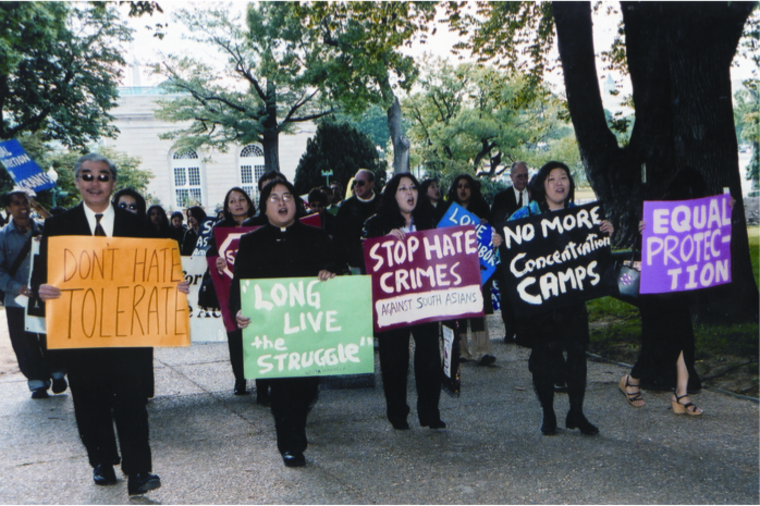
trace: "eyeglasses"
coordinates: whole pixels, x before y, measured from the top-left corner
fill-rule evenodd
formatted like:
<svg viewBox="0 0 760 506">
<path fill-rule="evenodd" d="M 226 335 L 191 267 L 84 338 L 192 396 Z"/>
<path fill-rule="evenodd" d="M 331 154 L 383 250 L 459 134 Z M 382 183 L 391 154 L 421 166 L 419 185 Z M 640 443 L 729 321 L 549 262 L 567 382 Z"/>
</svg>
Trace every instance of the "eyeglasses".
<svg viewBox="0 0 760 506">
<path fill-rule="evenodd" d="M 277 195 L 271 195 L 268 199 L 268 201 L 274 204 L 276 204 L 280 202 L 287 203 L 291 202 L 294 198 L 292 194 L 288 193 L 286 193 L 281 196 Z"/>
<path fill-rule="evenodd" d="M 119 209 L 120 208 L 135 211 L 138 209 L 137 205 L 133 203 L 129 204 L 125 203 L 126 202 L 122 202 L 118 204 Z M 150 214 L 154 214 L 156 213 L 152 213 Z"/>
<path fill-rule="evenodd" d="M 107 182 L 111 181 L 112 177 L 110 174 L 104 173 L 100 173 L 96 175 L 89 173 L 83 173 L 78 176 L 84 181 L 87 182 L 91 182 L 97 177 L 98 182 Z"/>
<path fill-rule="evenodd" d="M 355 186 L 363 187 L 367 182 L 368 181 L 362 180 L 355 180 Z"/>
</svg>

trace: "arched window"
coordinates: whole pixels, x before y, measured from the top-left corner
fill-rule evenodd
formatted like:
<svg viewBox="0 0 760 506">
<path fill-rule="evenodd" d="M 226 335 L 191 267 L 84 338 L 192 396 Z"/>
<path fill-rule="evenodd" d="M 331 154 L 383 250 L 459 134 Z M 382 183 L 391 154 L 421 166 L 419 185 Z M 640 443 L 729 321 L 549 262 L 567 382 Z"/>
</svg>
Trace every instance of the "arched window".
<svg viewBox="0 0 760 506">
<path fill-rule="evenodd" d="M 257 184 L 260 177 L 265 173 L 264 154 L 262 149 L 256 145 L 247 145 L 241 150 L 239 163 L 241 186 L 255 202 L 258 200 L 258 188 Z"/>
<path fill-rule="evenodd" d="M 180 208 L 185 208 L 197 205 L 203 206 L 203 189 L 201 171 L 201 164 L 197 153 L 192 150 L 187 150 L 174 153 L 172 159 L 172 165 L 174 185 L 175 201 L 175 205 Z"/>
</svg>

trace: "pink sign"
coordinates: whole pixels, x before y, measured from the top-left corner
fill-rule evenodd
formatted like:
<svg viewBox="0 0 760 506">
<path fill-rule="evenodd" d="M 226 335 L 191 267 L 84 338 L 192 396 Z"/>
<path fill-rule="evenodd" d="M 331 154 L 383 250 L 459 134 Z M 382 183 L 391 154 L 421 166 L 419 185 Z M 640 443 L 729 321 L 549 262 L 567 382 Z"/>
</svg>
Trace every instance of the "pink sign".
<svg viewBox="0 0 760 506">
<path fill-rule="evenodd" d="M 240 237 L 259 228 L 259 226 L 253 227 L 215 227 L 214 232 L 219 256 L 209 257 L 207 258 L 209 269 L 217 295 L 225 328 L 229 333 L 237 328 L 234 316 L 229 313 L 229 296 L 234 270 L 235 258 L 238 250 Z M 301 222 L 311 226 L 320 227 L 320 217 L 318 213 L 301 218 Z M 216 260 L 220 256 L 226 260 L 226 266 L 221 276 L 216 267 Z"/>
<path fill-rule="evenodd" d="M 640 283 L 640 294 L 646 294 L 696 290 L 731 282 L 731 216 L 730 195 L 725 194 L 706 198 L 681 201 L 645 201 L 643 220 L 646 224 L 642 239 L 642 269 Z"/>
<path fill-rule="evenodd" d="M 364 245 L 365 265 L 372 278 L 373 313 L 376 332 L 413 324 L 483 316 L 483 301 L 481 289 L 478 253 L 477 233 L 474 226 L 469 225 L 407 233 L 403 241 L 389 235 L 367 240 Z"/>
</svg>

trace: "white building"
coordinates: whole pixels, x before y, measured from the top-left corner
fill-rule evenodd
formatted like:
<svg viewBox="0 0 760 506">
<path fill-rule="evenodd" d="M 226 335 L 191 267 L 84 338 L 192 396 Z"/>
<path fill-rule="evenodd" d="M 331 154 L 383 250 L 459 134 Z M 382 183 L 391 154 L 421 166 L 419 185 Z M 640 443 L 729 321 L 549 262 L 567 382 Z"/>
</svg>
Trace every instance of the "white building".
<svg viewBox="0 0 760 506">
<path fill-rule="evenodd" d="M 264 159 L 262 145 L 230 146 L 226 153 L 215 151 L 195 151 L 177 152 L 172 149 L 172 141 L 159 139 L 159 134 L 178 129 L 183 125 L 157 120 L 154 115 L 155 103 L 159 97 L 166 98 L 156 87 L 120 87 L 118 105 L 111 113 L 115 119 L 113 123 L 121 132 L 117 139 L 104 139 L 103 145 L 139 158 L 141 162 L 139 169 L 150 171 L 154 176 L 147 190 L 167 211 L 180 210 L 195 205 L 201 205 L 208 212 L 222 205 L 225 194 L 232 186 L 241 186 L 258 205 L 257 179 L 264 173 Z M 294 180 L 297 165 L 306 148 L 307 139 L 316 134 L 316 125 L 305 122 L 294 135 L 280 135 L 280 169 L 290 181 Z"/>
</svg>

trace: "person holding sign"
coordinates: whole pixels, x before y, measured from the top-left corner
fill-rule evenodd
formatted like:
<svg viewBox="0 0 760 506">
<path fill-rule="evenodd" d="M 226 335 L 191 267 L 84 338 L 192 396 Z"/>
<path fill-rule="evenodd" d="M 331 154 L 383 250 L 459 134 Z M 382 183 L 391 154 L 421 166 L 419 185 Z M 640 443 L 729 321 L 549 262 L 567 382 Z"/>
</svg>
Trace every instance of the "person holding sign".
<svg viewBox="0 0 760 506">
<path fill-rule="evenodd" d="M 122 455 L 121 462 L 124 473 L 128 474 L 128 495 L 141 495 L 161 486 L 160 478 L 153 474 L 146 403 L 147 382 L 152 381 L 146 372 L 151 366 L 152 354 L 150 348 L 135 347 L 131 348 L 81 348 L 60 351 L 68 373 L 77 427 L 87 451 L 90 465 L 94 468 L 93 478 L 96 485 L 111 485 L 117 482 L 113 467 L 119 460 L 113 428 L 116 422 Z M 110 198 L 116 184 L 116 167 L 106 158 L 94 152 L 79 158 L 74 166 L 75 182 L 84 203 L 46 220 L 40 252 L 43 283 L 36 288 L 41 299 L 47 301 L 61 298 L 61 289 L 47 283 L 48 238 L 56 236 L 146 237 L 146 226 L 135 215 L 124 209 L 111 205 Z M 188 283 L 182 280 L 176 288 L 184 293 L 189 293 Z"/>
<path fill-rule="evenodd" d="M 275 180 L 270 182 L 262 189 L 260 201 L 265 206 L 264 211 L 268 223 L 259 229 L 241 237 L 236 258 L 229 305 L 232 314 L 236 314 L 236 321 L 239 329 L 245 329 L 251 322 L 251 318 L 242 314 L 240 290 L 241 279 L 254 279 L 317 276 L 322 282 L 334 277 L 337 266 L 333 260 L 332 246 L 328 235 L 324 231 L 301 223 L 296 217 L 296 201 L 298 197 L 292 184 L 286 181 Z M 304 451 L 308 448 L 305 427 L 310 404 L 317 397 L 319 380 L 316 376 L 269 379 L 271 408 L 275 421 L 277 444 L 285 465 L 289 467 L 305 467 Z"/>
<path fill-rule="evenodd" d="M 485 321 L 485 317 L 469 319 L 473 339 L 468 339 L 467 319 L 456 320 L 449 325 L 456 326 L 460 329 L 460 337 L 462 357 L 461 361 L 473 360 L 480 366 L 487 366 L 493 364 L 496 360 L 493 353 Z M 480 191 L 480 183 L 466 173 L 456 177 L 452 183 L 448 193 L 449 202 L 457 203 L 480 218 L 482 223 L 486 222 L 491 210 Z M 485 314 L 493 314 L 493 309 L 490 292 L 491 282 L 490 280 L 482 286 Z M 493 237 L 493 245 L 497 248 L 501 243 L 502 237 L 495 233 Z"/>
<path fill-rule="evenodd" d="M 381 332 L 377 336 L 382 379 L 387 408 L 387 416 L 395 430 L 409 430 L 407 419 L 410 409 L 406 401 L 406 387 L 409 358 L 409 338 L 411 333 L 415 340 L 414 370 L 418 397 L 417 408 L 420 425 L 432 429 L 443 429 L 447 425 L 440 419 L 439 404 L 441 388 L 440 376 L 441 366 L 438 323 L 424 323 Z M 386 186 L 378 213 L 368 219 L 364 224 L 363 235 L 365 239 L 388 235 L 402 241 L 406 233 L 435 228 L 433 218 L 425 206 L 419 205 L 418 182 L 411 173 L 401 173 L 393 176 Z"/>
<path fill-rule="evenodd" d="M 256 210 L 254 203 L 243 189 L 238 187 L 234 187 L 227 192 L 224 201 L 224 219 L 216 223 L 214 227 L 227 228 L 242 227 L 244 222 L 255 214 Z M 230 360 L 235 380 L 234 395 L 248 395 L 247 384 L 244 373 L 243 364 L 242 330 L 238 329 L 231 332 L 227 332 Z M 209 242 L 209 248 L 206 253 L 206 257 L 217 256 L 216 267 L 221 276 L 226 266 L 226 260 L 218 254 L 215 236 L 212 232 Z M 265 381 L 256 380 L 258 404 L 268 404 L 269 400 L 268 387 L 264 386 Z"/>
<path fill-rule="evenodd" d="M 642 384 L 658 390 L 675 390 L 670 403 L 674 413 L 698 416 L 704 411 L 691 403 L 688 393 L 701 390 L 701 382 L 694 367 L 695 357 L 695 345 L 691 314 L 692 296 L 683 292 L 657 294 L 643 294 L 639 296 L 642 325 L 642 338 L 639 356 L 630 373 L 621 378 L 619 388 L 631 406 L 640 407 L 646 405 L 639 390 Z M 698 199 L 709 195 L 706 184 L 701 174 L 693 168 L 686 166 L 679 170 L 668 185 L 662 200 L 669 201 Z M 648 224 L 642 221 L 639 228 L 642 233 Z"/>
<path fill-rule="evenodd" d="M 543 411 L 543 420 L 540 431 L 544 435 L 554 435 L 558 431 L 553 405 L 555 383 L 565 380 L 570 404 L 570 409 L 566 418 L 566 429 L 579 429 L 584 435 L 596 435 L 600 430 L 588 421 L 583 412 L 583 401 L 585 396 L 587 371 L 586 350 L 589 343 L 588 315 L 584 301 L 570 307 L 552 310 L 538 318 L 529 321 L 518 317 L 517 343 L 532 349 L 529 361 L 529 369 L 532 373 L 535 390 Z M 568 167 L 561 162 L 551 161 L 544 165 L 538 173 L 535 186 L 531 188 L 533 202 L 513 213 L 509 220 L 515 220 L 538 214 L 549 213 L 574 206 L 574 183 Z M 610 222 L 602 220 L 601 231 L 609 235 L 615 231 Z M 567 353 L 567 359 L 564 358 L 563 351 Z"/>
</svg>

